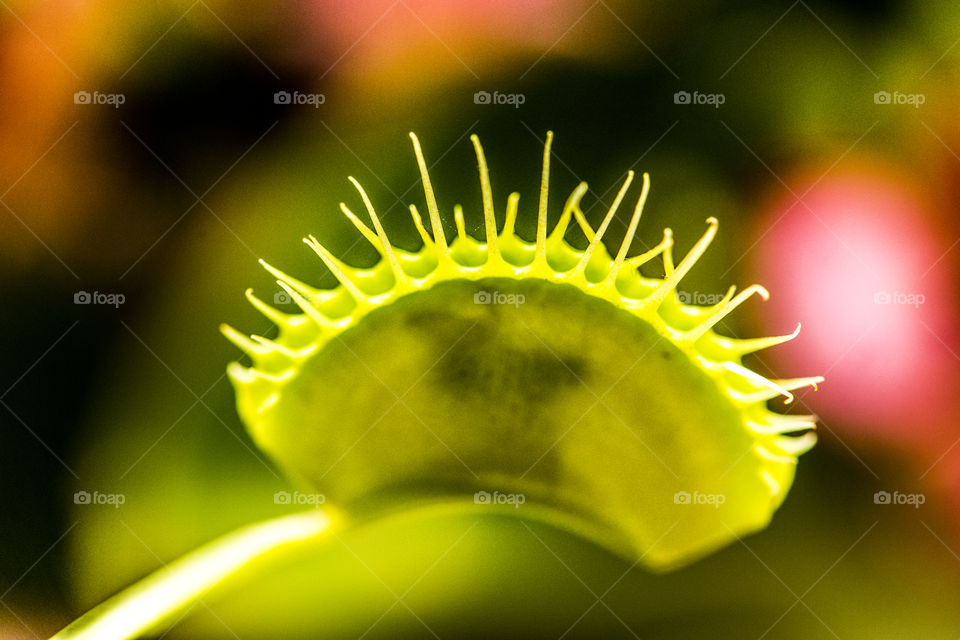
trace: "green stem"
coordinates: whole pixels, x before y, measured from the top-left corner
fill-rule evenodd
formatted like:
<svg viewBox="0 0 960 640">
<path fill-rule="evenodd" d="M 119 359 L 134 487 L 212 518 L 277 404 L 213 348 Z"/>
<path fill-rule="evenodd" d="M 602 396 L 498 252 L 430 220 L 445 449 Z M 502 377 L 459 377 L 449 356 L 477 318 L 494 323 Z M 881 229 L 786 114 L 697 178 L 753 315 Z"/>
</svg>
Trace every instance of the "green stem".
<svg viewBox="0 0 960 640">
<path fill-rule="evenodd" d="M 193 603 L 210 589 L 247 566 L 253 561 L 281 555 L 280 551 L 296 544 L 315 540 L 329 530 L 331 521 L 328 515 L 319 511 L 291 515 L 243 527 L 211 542 L 168 565 L 99 605 L 56 634 L 51 640 L 129 640 L 157 627 Z"/>
</svg>

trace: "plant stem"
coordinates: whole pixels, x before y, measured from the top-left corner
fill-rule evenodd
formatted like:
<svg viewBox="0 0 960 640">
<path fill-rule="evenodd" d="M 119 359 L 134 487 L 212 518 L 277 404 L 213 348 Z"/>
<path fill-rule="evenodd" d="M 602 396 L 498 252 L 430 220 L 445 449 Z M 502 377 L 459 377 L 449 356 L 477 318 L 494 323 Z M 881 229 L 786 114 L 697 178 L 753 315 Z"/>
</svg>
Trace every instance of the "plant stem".
<svg viewBox="0 0 960 640">
<path fill-rule="evenodd" d="M 254 561 L 280 555 L 280 551 L 295 545 L 317 539 L 329 531 L 331 521 L 328 515 L 320 511 L 295 514 L 243 527 L 211 542 L 166 566 L 99 605 L 56 634 L 51 640 L 128 640 L 154 629 L 194 602 L 224 579 L 236 574 Z"/>
</svg>

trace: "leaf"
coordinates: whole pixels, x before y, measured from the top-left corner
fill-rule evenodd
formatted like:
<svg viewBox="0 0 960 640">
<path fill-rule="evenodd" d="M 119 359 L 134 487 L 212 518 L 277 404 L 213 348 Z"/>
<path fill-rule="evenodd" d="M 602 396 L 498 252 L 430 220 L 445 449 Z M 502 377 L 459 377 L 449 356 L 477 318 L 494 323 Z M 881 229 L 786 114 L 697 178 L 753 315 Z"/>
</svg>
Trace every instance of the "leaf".
<svg viewBox="0 0 960 640">
<path fill-rule="evenodd" d="M 204 546 L 165 567 L 94 608 L 54 636 L 51 640 L 124 640 L 137 637 L 159 627 L 200 598 L 209 590 L 229 577 L 250 577 L 255 566 L 278 559 L 282 553 L 303 543 L 316 541 L 329 531 L 331 520 L 321 510 L 291 515 L 244 527 Z"/>
</svg>

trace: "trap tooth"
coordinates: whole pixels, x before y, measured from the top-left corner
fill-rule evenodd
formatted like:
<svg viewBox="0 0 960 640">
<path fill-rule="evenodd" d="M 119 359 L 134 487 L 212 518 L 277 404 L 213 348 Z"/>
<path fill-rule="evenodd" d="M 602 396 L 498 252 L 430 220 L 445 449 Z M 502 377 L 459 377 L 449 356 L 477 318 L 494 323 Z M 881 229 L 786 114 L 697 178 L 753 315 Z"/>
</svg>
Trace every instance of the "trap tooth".
<svg viewBox="0 0 960 640">
<path fill-rule="evenodd" d="M 795 458 L 809 451 L 817 443 L 817 436 L 815 432 L 811 430 L 797 436 L 780 436 L 775 438 L 774 442 L 778 448 L 786 454 Z"/>
<path fill-rule="evenodd" d="M 669 240 L 666 244 L 663 254 L 663 263 L 665 276 L 671 275 L 675 269 L 673 257 L 673 249 L 674 245 L 673 240 L 673 233 L 670 227 L 664 229 L 664 238 Z"/>
<path fill-rule="evenodd" d="M 505 211 L 505 220 L 504 227 L 500 235 L 501 238 L 508 238 L 515 235 L 515 224 L 518 212 L 518 208 L 520 195 L 517 191 L 509 194 Z"/>
<path fill-rule="evenodd" d="M 776 497 L 780 496 L 783 490 L 780 482 L 773 477 L 774 476 L 765 470 L 761 474 L 762 478 L 767 485 L 769 489 L 771 497 Z"/>
<path fill-rule="evenodd" d="M 604 286 L 609 287 L 614 285 L 622 267 L 623 267 L 636 233 L 641 215 L 646 202 L 650 187 L 650 179 L 649 174 L 645 172 L 643 175 L 643 183 L 641 193 L 636 205 L 629 224 L 628 229 L 622 241 L 616 257 L 612 266 L 604 282 Z"/>
<path fill-rule="evenodd" d="M 457 234 L 457 239 L 454 241 L 465 242 L 467 238 L 467 234 L 465 226 L 465 221 L 462 207 L 459 203 L 454 206 L 454 215 Z"/>
<path fill-rule="evenodd" d="M 248 288 L 245 292 L 245 297 L 258 311 L 272 322 L 279 327 L 284 328 L 296 326 L 304 320 L 303 316 L 299 314 L 287 314 L 266 303 L 255 295 L 252 288 Z"/>
<path fill-rule="evenodd" d="M 320 312 L 316 305 L 312 302 L 304 297 L 297 291 L 280 279 L 276 282 L 287 292 L 298 307 L 303 311 L 305 316 L 315 323 L 319 327 L 323 329 L 329 329 L 334 325 L 333 321 Z"/>
<path fill-rule="evenodd" d="M 564 207 L 561 217 L 549 234 L 546 241 L 550 243 L 558 245 L 562 243 L 574 211 L 579 207 L 579 203 L 588 190 L 588 184 L 581 181 L 570 195 Z"/>
<path fill-rule="evenodd" d="M 751 403 L 765 402 L 780 395 L 784 395 L 786 404 L 792 403 L 794 399 L 794 395 L 790 392 L 806 387 L 812 387 L 816 389 L 818 384 L 823 381 L 823 377 L 810 377 L 806 378 L 787 379 L 777 380 L 766 380 L 770 383 L 766 389 L 742 395 L 742 402 Z"/>
<path fill-rule="evenodd" d="M 291 360 L 302 360 L 308 357 L 317 350 L 317 346 L 315 343 L 300 349 L 293 349 L 274 340 L 271 340 L 259 335 L 252 335 L 251 339 L 263 346 L 282 355 Z"/>
<path fill-rule="evenodd" d="M 411 216 L 425 248 L 430 247 L 434 245 L 434 240 L 428 233 L 423 223 L 422 218 L 414 204 L 410 204 L 409 209 Z"/>
<path fill-rule="evenodd" d="M 771 446 L 769 442 L 763 443 L 759 443 L 755 446 L 754 451 L 763 458 L 772 462 L 783 464 L 795 464 L 797 458 L 784 452 L 778 451 L 776 445 Z"/>
<path fill-rule="evenodd" d="M 540 188 L 538 206 L 537 228 L 535 242 L 535 254 L 534 263 L 546 264 L 547 213 L 549 190 L 549 172 L 552 149 L 553 132 L 548 130 L 544 147 Z"/>
<path fill-rule="evenodd" d="M 644 306 L 653 309 L 658 308 L 665 298 L 676 289 L 676 286 L 682 278 L 688 272 L 704 253 L 716 235 L 719 223 L 716 218 L 711 217 L 706 220 L 709 228 L 683 259 L 679 265 L 668 275 L 660 286 L 644 300 Z"/>
<path fill-rule="evenodd" d="M 711 329 L 721 320 L 754 294 L 758 294 L 766 301 L 769 297 L 769 292 L 763 287 L 754 283 L 731 300 L 725 298 L 711 315 L 697 327 L 687 334 L 686 339 L 692 342 L 696 341 L 705 334 L 707 330 Z M 731 288 L 730 293 L 734 290 Z"/>
<path fill-rule="evenodd" d="M 673 245 L 673 239 L 669 229 L 664 229 L 663 238 L 659 244 L 648 251 L 626 259 L 623 261 L 623 266 L 631 270 L 631 271 L 624 274 L 628 277 L 634 277 L 633 271 L 651 260 L 658 255 L 663 254 L 666 261 L 666 254 Z"/>
<path fill-rule="evenodd" d="M 801 325 L 799 322 L 796 328 L 791 334 L 778 336 L 733 340 L 731 347 L 736 350 L 739 354 L 744 355 L 751 353 L 784 343 L 794 339 L 799 335 L 801 329 Z"/>
<path fill-rule="evenodd" d="M 282 281 L 308 299 L 315 299 L 325 292 L 324 291 L 313 287 L 305 283 L 274 267 L 262 259 L 258 262 L 278 280 Z"/>
<path fill-rule="evenodd" d="M 747 424 L 754 432 L 764 435 L 776 435 L 793 432 L 811 430 L 816 428 L 815 416 L 786 416 L 764 409 L 767 415 L 767 419 L 762 421 L 758 420 L 748 419 Z"/>
<path fill-rule="evenodd" d="M 256 377 L 250 368 L 245 367 L 236 362 L 232 362 L 228 364 L 227 371 L 229 376 L 235 383 L 246 385 L 255 381 Z"/>
<path fill-rule="evenodd" d="M 411 131 L 409 135 L 412 141 L 424 191 L 433 233 L 434 242 L 442 259 L 449 258 L 445 234 L 440 217 L 436 199 L 420 143 L 416 135 Z"/>
<path fill-rule="evenodd" d="M 252 358 L 257 358 L 260 356 L 270 353 L 269 347 L 256 342 L 250 337 L 238 331 L 228 324 L 221 324 L 219 328 L 221 333 L 232 343 L 243 351 Z"/>
<path fill-rule="evenodd" d="M 631 169 L 628 173 L 626 178 L 613 203 L 604 218 L 599 228 L 589 240 L 589 244 L 572 273 L 572 277 L 577 277 L 583 274 L 590 260 L 600 243 L 624 197 L 634 177 L 634 173 Z"/>
<path fill-rule="evenodd" d="M 383 249 L 382 244 L 376 233 L 375 233 L 361 221 L 357 215 L 353 213 L 345 203 L 341 202 L 339 206 L 341 211 L 368 242 L 383 255 Z"/>
<path fill-rule="evenodd" d="M 494 261 L 500 259 L 500 253 L 498 243 L 498 237 L 489 172 L 484 152 L 477 135 L 473 134 L 470 138 L 475 150 L 478 162 L 485 230 L 485 239 L 487 247 L 488 261 Z"/>
<path fill-rule="evenodd" d="M 393 247 L 382 225 L 381 221 L 365 191 L 356 179 L 351 176 L 348 179 L 357 189 L 366 208 L 376 231 L 379 241 L 380 247 L 390 266 L 396 280 L 400 284 L 406 284 L 408 280 L 407 276 L 401 268 Z"/>
<path fill-rule="evenodd" d="M 314 236 L 311 235 L 303 240 L 321 259 L 334 276 L 349 293 L 350 293 L 357 305 L 364 305 L 367 301 L 367 296 L 350 278 L 347 274 L 348 267 L 328 251 Z"/>
<path fill-rule="evenodd" d="M 776 382 L 765 377 L 735 362 L 728 362 L 721 364 L 726 370 L 739 376 L 745 381 L 757 387 L 761 386 L 762 390 L 750 392 L 743 392 L 731 389 L 732 393 L 742 402 L 746 404 L 762 403 L 775 397 L 782 395 L 786 398 L 785 402 L 789 404 L 793 401 L 794 397 L 790 390 L 785 388 Z"/>
</svg>

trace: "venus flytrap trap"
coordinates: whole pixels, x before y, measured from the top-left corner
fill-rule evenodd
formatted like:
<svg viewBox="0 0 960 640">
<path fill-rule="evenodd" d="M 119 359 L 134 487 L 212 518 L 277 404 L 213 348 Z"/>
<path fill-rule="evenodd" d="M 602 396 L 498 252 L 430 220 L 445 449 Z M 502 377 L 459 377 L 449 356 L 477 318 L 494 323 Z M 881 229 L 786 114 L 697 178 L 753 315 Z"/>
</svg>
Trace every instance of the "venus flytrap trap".
<svg viewBox="0 0 960 640">
<path fill-rule="evenodd" d="M 98 607 L 56 636 L 60 638 L 130 638 L 161 625 L 227 576 L 243 574 L 254 560 L 261 564 L 281 551 L 322 540 L 332 527 L 356 525 L 413 509 L 494 510 L 546 521 L 577 533 L 653 570 L 673 569 L 766 526 L 792 484 L 797 458 L 815 443 L 813 416 L 783 415 L 767 409 L 768 400 L 817 383 L 821 378 L 771 380 L 743 366 L 743 355 L 793 339 L 799 330 L 785 336 L 740 340 L 715 333 L 717 323 L 752 295 L 768 296 L 757 284 L 737 294 L 733 286 L 715 306 L 683 305 L 676 288 L 714 239 L 719 221 L 708 217 L 706 232 L 677 264 L 670 229 L 652 250 L 629 255 L 650 185 L 646 174 L 624 238 L 614 255 L 602 241 L 635 177 L 629 172 L 610 209 L 595 230 L 579 207 L 588 185 L 581 183 L 566 200 L 558 223 L 547 229 L 551 132 L 545 144 L 535 238 L 530 242 L 514 232 L 520 194 L 510 194 L 499 231 L 487 162 L 477 136 L 471 136 L 479 165 L 485 240 L 468 235 L 461 206 L 453 207 L 457 236 L 448 241 L 419 140 L 411 137 L 424 188 L 430 232 L 415 205 L 409 211 L 423 244 L 416 252 L 393 246 L 365 190 L 351 177 L 372 227 L 343 203 L 340 209 L 383 258 L 369 270 L 346 265 L 311 235 L 304 240 L 340 283 L 334 289 L 317 289 L 263 262 L 302 313 L 284 314 L 247 291 L 249 301 L 280 328 L 278 337 L 247 336 L 226 325 L 222 333 L 251 357 L 252 367 L 233 363 L 227 369 L 237 392 L 237 407 L 254 440 L 303 486 L 324 496 L 323 508 L 251 526 L 221 539 L 176 562 Z M 563 238 L 574 220 L 588 240 L 582 251 Z M 659 257 L 664 278 L 643 277 L 637 268 Z M 504 495 L 514 500 L 478 499 Z"/>
</svg>

